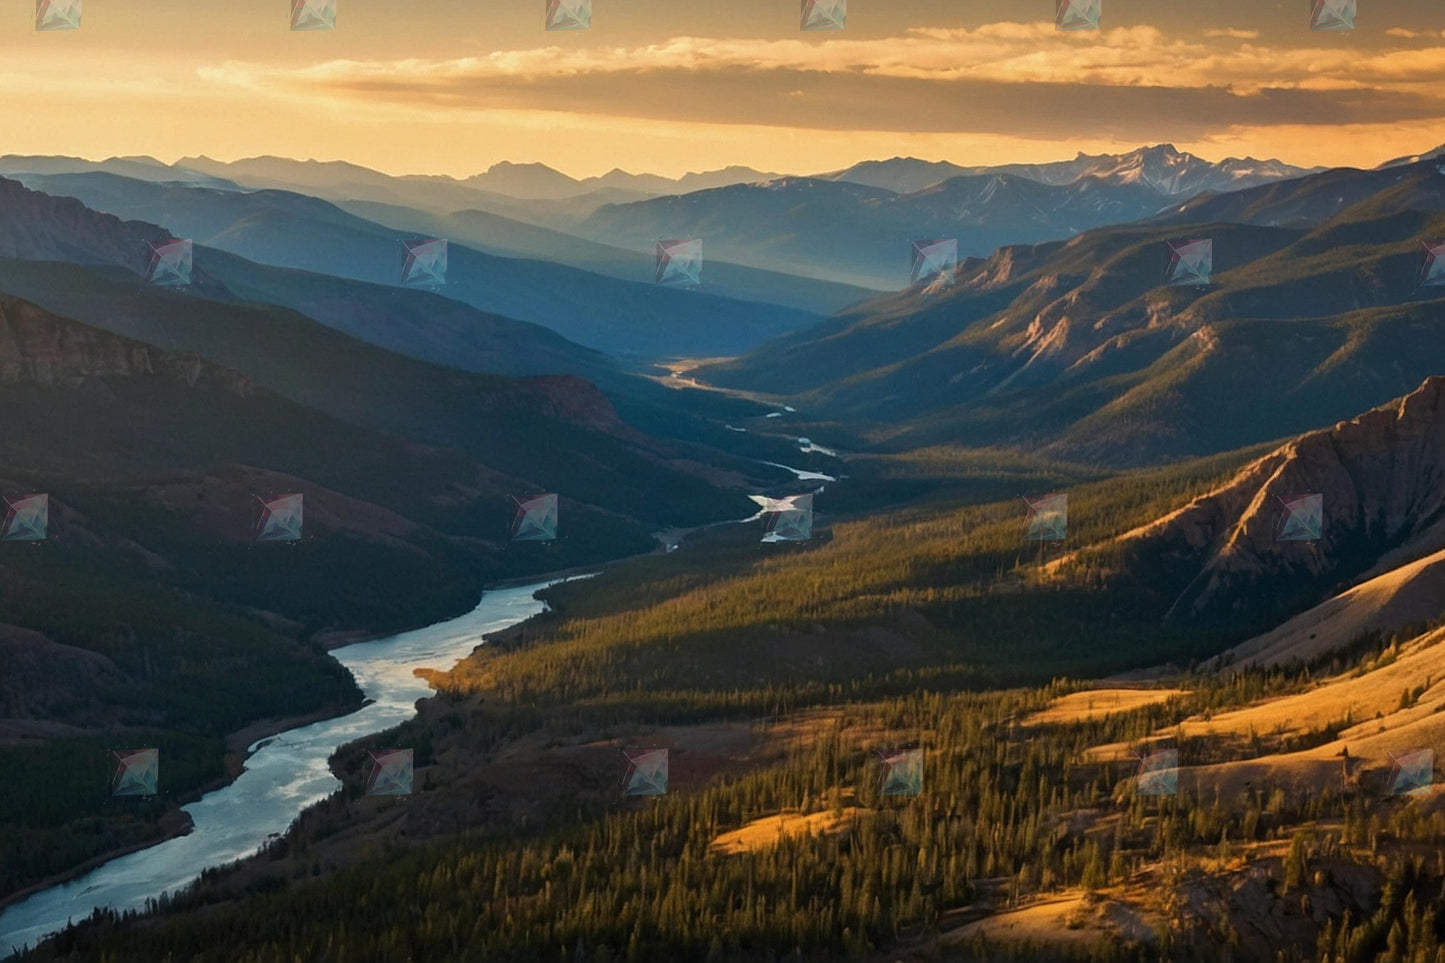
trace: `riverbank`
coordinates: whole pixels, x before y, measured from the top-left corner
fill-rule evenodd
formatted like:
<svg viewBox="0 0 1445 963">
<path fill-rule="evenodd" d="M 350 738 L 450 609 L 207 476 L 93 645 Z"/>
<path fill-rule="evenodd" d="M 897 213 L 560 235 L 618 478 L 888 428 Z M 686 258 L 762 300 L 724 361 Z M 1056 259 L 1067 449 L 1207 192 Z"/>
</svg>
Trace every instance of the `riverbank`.
<svg viewBox="0 0 1445 963">
<path fill-rule="evenodd" d="M 534 592 L 555 579 L 537 580 L 507 590 L 492 588 L 483 593 L 470 613 L 333 654 L 355 676 L 367 699 L 317 712 L 257 720 L 224 737 L 228 778 L 205 787 L 205 796 L 189 805 L 189 812 L 167 812 L 162 830 L 137 843 L 113 850 L 11 895 L 0 915 L 0 946 L 33 944 L 104 907 L 121 912 L 143 909 L 149 900 L 188 888 L 204 870 L 246 860 L 273 838 L 286 839 L 298 816 L 316 804 L 348 805 L 348 794 L 336 792 L 336 775 L 329 770 L 332 757 L 352 744 L 390 730 L 412 718 L 433 693 L 417 670 L 426 667 L 445 669 L 467 656 L 487 633 L 529 618 L 542 610 Z M 344 781 L 362 778 L 352 771 Z"/>
<path fill-rule="evenodd" d="M 180 803 L 173 809 L 167 810 L 157 823 L 161 831 L 153 836 L 97 855 L 80 864 L 35 882 L 13 893 L 0 897 L 0 911 L 13 904 L 20 902 L 37 892 L 69 882 L 84 875 L 113 860 L 187 834 L 193 830 L 193 822 L 189 814 L 179 808 Z M 227 779 L 213 781 L 200 790 L 201 794 L 222 788 L 231 781 Z"/>
<path fill-rule="evenodd" d="M 175 801 L 155 823 L 159 831 L 144 839 L 107 850 L 63 871 L 52 874 L 12 893 L 0 896 L 0 910 L 23 900 L 34 893 L 76 879 L 110 861 L 190 833 L 194 827 L 193 819 L 182 807 L 200 799 L 208 793 L 227 787 L 240 775 L 255 743 L 293 728 L 350 714 L 366 704 L 364 699 L 299 715 L 259 720 L 228 735 L 224 738 L 225 752 L 223 759 L 225 775 L 199 786 Z"/>
</svg>

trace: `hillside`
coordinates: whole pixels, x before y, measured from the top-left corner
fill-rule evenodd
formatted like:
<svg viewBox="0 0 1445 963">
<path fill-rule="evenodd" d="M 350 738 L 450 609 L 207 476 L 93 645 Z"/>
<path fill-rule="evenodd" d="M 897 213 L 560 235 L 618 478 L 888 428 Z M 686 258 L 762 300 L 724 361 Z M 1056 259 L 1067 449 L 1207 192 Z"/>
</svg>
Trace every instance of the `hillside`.
<svg viewBox="0 0 1445 963">
<path fill-rule="evenodd" d="M 1307 476 L 1331 450 L 1357 490 L 1320 556 L 1350 541 L 1351 510 L 1366 530 L 1354 543 L 1375 553 L 1359 591 L 1431 577 L 1407 558 L 1445 478 L 1430 461 L 1445 422 L 1438 378 L 1393 406 L 1260 457 L 1227 459 L 1071 487 L 1071 549 L 1036 562 L 1019 552 L 1019 511 L 1007 505 L 922 506 L 881 519 L 832 523 L 815 547 L 762 554 L 752 532 L 700 534 L 677 550 L 549 590 L 552 613 L 496 638 L 453 671 L 431 677 L 440 694 L 391 739 L 426 746 L 425 789 L 401 808 L 339 797 L 308 813 L 286 843 L 173 899 L 144 925 L 102 917 L 29 956 L 40 961 L 110 953 L 242 958 L 221 935 L 261 919 L 244 944 L 277 956 L 324 944 L 328 961 L 371 948 L 518 960 L 543 953 L 748 960 L 784 951 L 809 960 L 1218 960 L 1223 945 L 1238 959 L 1310 959 L 1320 946 L 1346 959 L 1431 958 L 1440 945 L 1432 914 L 1445 878 L 1423 854 L 1445 829 L 1440 795 L 1391 796 L 1392 751 L 1443 744 L 1442 635 L 1438 628 L 1359 636 L 1269 671 L 1243 657 L 1168 674 L 1160 690 L 1057 681 L 1039 688 L 997 689 L 1011 674 L 1097 673 L 1189 654 L 1184 626 L 1164 627 L 1161 603 L 1130 588 L 1175 577 L 1122 547 L 1182 536 L 1204 566 L 1237 543 L 1199 520 L 1238 510 L 1248 520 L 1278 484 Z M 667 795 L 642 806 L 616 796 L 618 747 L 667 746 L 672 774 Z M 1269 589 L 1239 578 L 1217 580 L 1209 605 L 1192 614 L 1197 655 L 1221 651 L 1233 604 L 1257 599 Z M 923 754 L 919 795 L 883 796 L 878 754 L 902 745 Z M 1136 758 L 1161 747 L 1178 748 L 1177 792 L 1147 793 Z M 351 778 L 364 762 L 363 747 L 347 747 L 332 764 Z M 1302 572 L 1256 551 L 1254 575 Z M 1129 573 L 1085 562 L 1091 552 Z"/>
<path fill-rule="evenodd" d="M 960 256 L 984 254 L 1003 244 L 1063 238 L 1081 229 L 1135 220 L 1156 213 L 1163 204 L 1153 189 L 1132 184 L 1104 185 L 1086 181 L 1064 186 L 1045 185 L 1025 178 L 1002 174 L 959 176 L 908 195 L 842 181 L 793 177 L 601 207 L 575 229 L 582 236 L 635 248 L 657 237 L 701 237 L 714 256 L 734 263 L 842 283 L 862 284 L 878 289 L 898 289 L 909 284 L 910 244 L 918 238 L 958 238 Z"/>
<path fill-rule="evenodd" d="M 1435 212 L 1445 195 L 1445 182 L 1430 163 L 1362 174 L 1361 201 L 1335 210 L 1316 225 L 1290 228 L 1194 221 L 1088 231 L 1066 243 L 1007 248 L 961 265 L 956 287 L 938 293 L 906 292 L 847 311 L 819 328 L 780 339 L 741 359 L 701 367 L 694 372 L 700 381 L 777 395 L 819 417 L 871 422 L 874 441 L 891 449 L 967 440 L 971 446 L 1015 442 L 1056 457 L 1128 466 L 1219 451 L 1320 427 L 1398 395 L 1442 368 L 1439 302 L 1432 288 L 1418 286 L 1422 238 L 1445 226 Z M 1170 240 L 1208 236 L 1214 243 L 1213 274 L 1208 288 L 1164 286 Z M 1242 193 L 1309 195 L 1349 172 L 1332 172 Z"/>
<path fill-rule="evenodd" d="M 449 245 L 444 296 L 487 313 L 542 325 L 579 344 L 618 355 L 652 357 L 725 354 L 746 350 L 769 338 L 815 322 L 818 316 L 809 312 L 716 296 L 705 282 L 697 291 L 679 290 L 639 280 L 629 282 L 543 260 L 496 257 L 455 241 Z M 201 245 L 225 251 L 257 263 L 383 285 L 400 285 L 404 240 L 415 239 L 411 232 L 388 228 L 346 212 L 324 200 L 278 190 L 247 192 L 148 182 L 98 172 L 57 175 L 16 174 L 25 185 L 49 194 L 76 197 L 91 208 L 125 219 L 144 219 Z M 644 268 L 651 263 L 655 236 L 637 257 Z"/>
<path fill-rule="evenodd" d="M 1306 171 L 1275 162 L 1230 159 L 1216 165 L 1162 144 L 1121 155 L 1085 156 L 1057 164 L 967 168 L 902 159 L 861 164 L 842 172 L 814 177 L 787 177 L 603 206 L 573 230 L 591 239 L 634 248 L 658 237 L 702 237 L 713 256 L 739 264 L 882 289 L 900 289 L 910 284 L 910 242 L 923 238 L 957 238 L 959 257 L 985 256 L 1003 245 L 1032 244 L 1069 237 L 1088 229 L 1146 218 L 1199 192 L 1224 192 L 1298 176 Z"/>
<path fill-rule="evenodd" d="M 646 436 L 620 420 L 606 397 L 588 382 L 569 376 L 512 379 L 469 373 L 409 359 L 349 337 L 286 309 L 233 300 L 218 300 L 136 286 L 126 271 L 82 269 L 69 265 L 0 261 L 0 289 L 22 293 L 48 308 L 121 335 L 217 360 L 282 396 L 351 423 L 426 444 L 452 448 L 508 474 L 650 522 L 713 520 L 719 517 L 709 470 L 695 462 L 696 452 L 682 452 Z"/>
<path fill-rule="evenodd" d="M 1431 378 L 1409 395 L 1333 428 L 1304 435 L 1249 465 L 1226 484 L 1166 516 L 1119 537 L 1116 544 L 1124 569 L 1155 559 L 1156 569 L 1190 574 L 1188 585 L 1170 606 L 1170 616 L 1186 621 L 1210 611 L 1262 608 L 1276 616 L 1299 596 L 1332 584 L 1347 583 L 1379 566 L 1382 559 L 1413 561 L 1445 547 L 1445 378 Z M 1279 540 L 1286 502 L 1305 493 L 1323 496 L 1322 538 L 1312 543 Z"/>
<path fill-rule="evenodd" d="M 655 278 L 655 238 L 632 251 L 609 243 L 587 240 L 558 230 L 537 226 L 487 211 L 471 209 L 441 214 L 390 204 L 357 200 L 338 202 L 339 207 L 378 224 L 423 235 L 449 238 L 495 256 L 552 261 L 626 281 L 649 283 Z M 705 256 L 704 283 L 708 291 L 725 297 L 785 306 L 825 316 L 877 294 L 873 289 L 785 274 L 777 271 L 741 266 Z"/>
<path fill-rule="evenodd" d="M 0 695 L 0 762 L 30 774 L 0 808 L 0 898 L 103 854 L 186 828 L 177 805 L 227 775 L 226 734 L 260 720 L 338 711 L 360 697 L 353 681 L 316 644 L 325 630 L 385 631 L 452 614 L 473 605 L 483 579 L 524 570 L 538 561 L 506 556 L 500 536 L 482 521 L 517 482 L 485 471 L 461 457 L 360 429 L 283 400 L 236 372 L 190 353 L 166 351 L 57 317 L 10 297 L 0 298 L 0 401 L 7 425 L 0 439 L 0 486 L 7 492 L 46 492 L 51 506 L 45 542 L 7 545 L 0 558 L 0 655 L 7 669 Z M 115 741 L 146 740 L 167 756 L 167 794 L 121 818 L 104 818 L 104 797 L 94 792 L 95 763 Z M 305 540 L 292 546 L 252 546 L 258 496 L 301 492 L 306 499 Z"/>
</svg>

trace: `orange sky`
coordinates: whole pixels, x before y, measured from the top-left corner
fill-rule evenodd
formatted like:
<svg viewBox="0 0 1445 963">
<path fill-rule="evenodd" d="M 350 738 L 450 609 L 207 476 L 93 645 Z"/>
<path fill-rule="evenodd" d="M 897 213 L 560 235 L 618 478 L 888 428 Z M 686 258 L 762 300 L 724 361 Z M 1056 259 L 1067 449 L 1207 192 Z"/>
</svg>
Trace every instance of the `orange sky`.
<svg viewBox="0 0 1445 963">
<path fill-rule="evenodd" d="M 1293 3 L 1287 13 L 1258 3 L 1217 0 L 1206 23 L 1151 4 L 1106 0 L 1104 31 L 1055 32 L 1051 0 L 979 1 L 965 20 L 957 5 L 918 0 L 908 10 L 853 0 L 846 31 L 799 33 L 795 1 L 735 0 L 725 12 L 653 0 L 595 0 L 593 30 L 561 33 L 540 30 L 542 1 L 512 3 L 502 13 L 444 0 L 435 19 L 418 13 L 417 5 L 341 0 L 336 31 L 290 33 L 286 0 L 239 0 L 225 6 L 127 0 L 87 0 L 80 31 L 35 32 L 24 4 L 8 5 L 0 21 L 0 126 L 4 152 L 80 155 L 148 154 L 167 161 L 198 152 L 223 160 L 262 154 L 347 160 L 393 173 L 475 174 L 498 160 L 541 161 L 578 177 L 620 168 L 672 175 L 734 164 L 787 172 L 832 170 L 866 158 L 908 155 L 972 164 L 1054 159 L 1166 141 L 1209 158 L 1248 154 L 1304 164 L 1370 164 L 1444 143 L 1445 8 L 1409 2 L 1349 33 L 1311 33 Z"/>
</svg>

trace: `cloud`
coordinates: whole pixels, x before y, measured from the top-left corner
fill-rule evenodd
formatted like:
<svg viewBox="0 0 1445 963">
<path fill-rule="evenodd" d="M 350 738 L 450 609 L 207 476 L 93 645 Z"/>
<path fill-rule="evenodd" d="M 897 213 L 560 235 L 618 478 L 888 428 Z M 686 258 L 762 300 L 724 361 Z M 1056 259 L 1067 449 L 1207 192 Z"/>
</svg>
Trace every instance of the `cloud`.
<svg viewBox="0 0 1445 963">
<path fill-rule="evenodd" d="M 1412 122 L 1445 117 L 1445 101 L 1436 80 L 1445 70 L 1445 45 L 1360 49 L 1312 39 L 1309 47 L 1260 44 L 1252 31 L 1223 29 L 1185 38 L 1148 26 L 1060 34 L 1050 22 L 999 22 L 972 28 L 914 28 L 896 36 L 826 40 L 675 37 L 644 46 L 539 47 L 457 59 L 338 60 L 301 68 L 233 62 L 200 71 L 210 83 L 288 99 L 313 98 L 345 111 L 402 110 L 438 117 L 508 111 L 802 129 L 993 133 L 1045 137 L 1071 132 L 1138 140 L 1194 139 L 1239 126 Z"/>
<path fill-rule="evenodd" d="M 1245 40 L 1254 40 L 1259 38 L 1259 31 L 1233 28 L 1220 28 L 1216 29 L 1207 29 L 1204 33 L 1207 38 L 1227 38 Z"/>
<path fill-rule="evenodd" d="M 1384 30 L 1385 35 L 1393 38 L 1406 39 L 1436 38 L 1445 37 L 1445 31 L 1425 31 L 1415 30 L 1399 27 L 1392 27 Z"/>
</svg>

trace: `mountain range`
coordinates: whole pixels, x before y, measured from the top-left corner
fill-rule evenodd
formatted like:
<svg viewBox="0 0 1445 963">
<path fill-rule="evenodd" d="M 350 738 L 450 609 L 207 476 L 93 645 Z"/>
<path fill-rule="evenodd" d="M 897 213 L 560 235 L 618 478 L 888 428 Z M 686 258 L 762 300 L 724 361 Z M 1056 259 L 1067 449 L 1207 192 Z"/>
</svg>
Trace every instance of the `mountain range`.
<svg viewBox="0 0 1445 963">
<path fill-rule="evenodd" d="M 821 419 L 871 425 L 863 433 L 894 449 L 947 442 L 972 445 L 1019 444 L 1058 457 L 1129 466 L 1225 450 L 1323 426 L 1393 397 L 1445 365 L 1439 290 L 1420 284 L 1424 239 L 1440 232 L 1445 180 L 1431 161 L 1375 171 L 1336 170 L 1225 194 L 1196 197 L 1151 220 L 1085 232 L 1066 242 L 1004 246 L 989 257 L 964 260 L 952 287 L 919 287 L 856 306 L 819 327 L 781 338 L 740 359 L 699 368 L 700 380 L 783 398 Z M 1214 261 L 1209 285 L 1167 286 L 1172 241 L 1211 238 Z"/>
<path fill-rule="evenodd" d="M 1163 195 L 1190 196 L 1205 192 L 1226 192 L 1318 172 L 1324 168 L 1303 169 L 1274 159 L 1230 158 L 1211 163 L 1166 143 L 1119 154 L 1090 155 L 1079 152 L 1073 160 L 1044 163 L 965 167 L 946 162 L 931 162 L 899 157 L 884 161 L 866 161 L 830 175 L 833 179 L 882 188 L 899 193 L 914 193 L 958 176 L 1011 175 L 1058 187 L 1086 179 L 1102 184 L 1141 184 Z"/>
<path fill-rule="evenodd" d="M 449 246 L 444 293 L 448 298 L 489 313 L 541 324 L 580 344 L 627 356 L 686 354 L 715 355 L 746 349 L 773 335 L 814 322 L 818 315 L 793 309 L 714 296 L 706 290 L 679 290 L 647 283 L 625 282 L 548 262 L 495 257 L 453 242 Z M 96 172 L 83 174 L 21 175 L 25 184 L 53 195 L 75 197 L 90 207 L 126 219 L 145 219 L 195 243 L 236 254 L 257 263 L 383 285 L 400 284 L 405 242 L 415 236 L 361 219 L 325 201 L 286 191 L 243 192 L 148 182 Z"/>
<path fill-rule="evenodd" d="M 218 238 L 231 224 L 213 212 L 187 230 L 197 200 L 181 200 L 174 189 L 207 187 L 221 192 L 277 190 L 324 198 L 365 219 L 454 239 L 488 253 L 553 261 L 627 280 L 646 281 L 658 239 L 701 237 L 704 241 L 704 291 L 818 313 L 836 311 L 876 290 L 896 289 L 909 283 L 909 244 L 920 238 L 956 237 L 962 255 L 985 255 L 1004 243 L 1033 243 L 1152 215 L 1173 201 L 1202 192 L 1224 192 L 1300 176 L 1308 171 L 1278 161 L 1230 158 L 1215 164 L 1161 144 L 1118 155 L 1079 155 L 1075 160 L 1047 164 L 968 167 L 906 158 L 861 163 L 841 172 L 786 177 L 742 167 L 673 179 L 618 173 L 578 181 L 540 164 L 502 164 L 468 179 L 416 175 L 395 177 L 350 164 L 263 157 L 227 163 L 187 157 L 170 166 L 148 158 L 115 158 L 99 162 L 14 156 L 0 157 L 0 171 L 43 189 L 68 190 L 101 209 L 160 222 L 224 247 L 241 237 Z M 525 320 L 549 321 L 543 310 L 522 300 L 462 296 L 478 306 Z M 171 186 L 167 196 L 73 179 L 82 173 L 106 173 Z M 234 230 L 255 235 L 257 226 L 249 221 Z"/>
<path fill-rule="evenodd" d="M 1391 941 L 1391 959 L 1427 958 L 1441 873 L 1419 854 L 1438 841 L 1439 806 L 1379 793 L 1395 750 L 1445 736 L 1445 633 L 1433 631 L 1445 568 L 1445 301 L 1423 275 L 1422 240 L 1445 235 L 1445 180 L 1436 157 L 1320 172 L 1247 159 L 1210 164 L 1166 146 L 1050 164 L 971 169 L 899 158 L 806 178 L 733 170 L 676 181 L 615 173 L 581 182 L 539 165 L 498 165 L 476 178 L 392 177 L 340 164 L 4 158 L 0 195 L 0 493 L 49 492 L 51 537 L 39 544 L 0 543 L 0 768 L 33 776 L 0 802 L 0 898 L 184 825 L 178 804 L 238 773 L 257 737 L 361 700 L 323 647 L 460 613 L 494 580 L 611 563 L 595 577 L 548 589 L 549 612 L 427 678 L 439 692 L 402 728 L 338 751 L 331 765 L 347 786 L 249 859 L 160 904 L 144 925 L 102 914 L 41 950 L 38 958 L 401 956 L 923 959 L 970 948 L 1032 958 L 1034 935 L 1084 959 L 1148 958 L 1160 939 L 1198 959 L 1323 954 Z M 107 739 L 165 747 L 170 795 L 117 819 L 73 785 Z M 729 296 L 661 289 L 625 274 L 658 237 L 699 237 Z M 761 545 L 746 497 L 786 474 L 815 491 L 819 515 L 807 543 Z M 451 237 L 453 284 L 421 292 L 394 283 L 401 240 L 418 233 Z M 618 799 L 617 750 L 633 744 L 672 751 L 671 798 Z M 416 791 L 403 801 L 361 795 L 365 751 L 382 744 L 416 747 Z M 558 491 L 562 537 L 547 546 L 510 542 L 511 496 Z M 140 277 L 145 246 L 175 234 L 195 238 L 191 284 L 160 289 Z M 259 498 L 303 493 L 307 537 L 285 546 L 253 540 Z M 911 240 L 958 236 L 962 263 L 935 283 L 905 287 Z M 1018 490 L 1069 495 L 1063 540 L 1035 541 Z M 1160 801 L 1140 787 L 1143 753 L 1172 739 L 1182 792 Z M 1324 499 L 1321 538 L 1280 539 L 1282 517 L 1302 494 Z M 891 746 L 918 746 L 927 792 L 890 793 Z M 1175 244 L 1210 240 L 1208 277 L 1170 284 Z M 647 377 L 650 362 L 685 357 L 677 378 Z"/>
<path fill-rule="evenodd" d="M 1095 227 L 1131 222 L 1157 214 L 1171 203 L 1204 192 L 1236 191 L 1248 186 L 1281 182 L 1307 173 L 1282 163 L 1228 160 L 1215 165 L 1163 145 L 1116 156 L 1085 157 L 1059 164 L 967 169 L 900 159 L 864 165 L 827 178 L 789 177 L 674 196 L 603 205 L 573 229 L 582 236 L 636 248 L 652 237 L 702 237 L 705 249 L 728 261 L 840 282 L 850 279 L 881 289 L 897 289 L 909 284 L 913 240 L 955 238 L 959 256 L 986 256 L 1001 246 L 1070 237 Z"/>
</svg>

